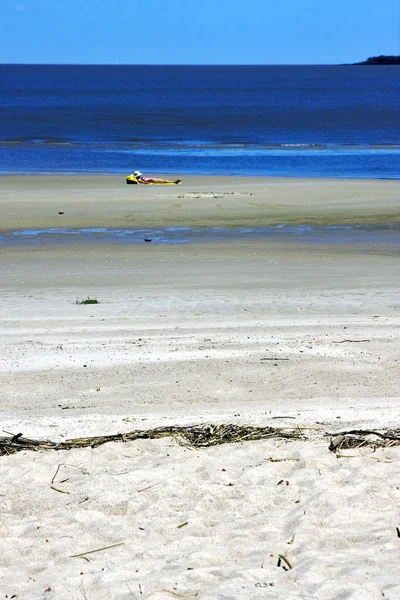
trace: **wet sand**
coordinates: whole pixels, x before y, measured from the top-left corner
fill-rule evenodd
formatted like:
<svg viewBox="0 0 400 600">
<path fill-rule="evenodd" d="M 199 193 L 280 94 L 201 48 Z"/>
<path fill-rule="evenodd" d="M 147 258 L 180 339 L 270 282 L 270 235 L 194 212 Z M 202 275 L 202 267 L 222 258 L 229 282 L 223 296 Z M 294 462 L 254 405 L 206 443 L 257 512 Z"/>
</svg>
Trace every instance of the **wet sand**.
<svg viewBox="0 0 400 600">
<path fill-rule="evenodd" d="M 398 223 L 400 219 L 400 183 L 396 181 L 374 180 L 347 180 L 221 177 L 187 177 L 181 186 L 150 186 L 126 185 L 124 176 L 2 176 L 0 180 L 1 210 L 0 232 L 24 229 L 104 227 L 110 228 L 200 226 L 236 227 L 241 226 L 258 227 L 283 224 L 337 225 L 359 223 Z"/>
</svg>

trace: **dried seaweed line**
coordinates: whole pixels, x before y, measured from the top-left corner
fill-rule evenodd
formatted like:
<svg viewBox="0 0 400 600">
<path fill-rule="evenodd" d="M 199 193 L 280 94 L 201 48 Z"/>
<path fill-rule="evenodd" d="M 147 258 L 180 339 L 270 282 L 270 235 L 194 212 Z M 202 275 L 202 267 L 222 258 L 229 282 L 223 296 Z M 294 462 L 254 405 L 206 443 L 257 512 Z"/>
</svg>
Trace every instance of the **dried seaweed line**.
<svg viewBox="0 0 400 600">
<path fill-rule="evenodd" d="M 174 437 L 180 443 L 196 448 L 208 447 L 228 443 L 274 438 L 295 439 L 306 439 L 302 430 L 297 427 L 292 429 L 284 428 L 261 427 L 233 425 L 207 425 L 161 427 L 150 430 L 136 430 L 122 434 L 81 438 L 75 438 L 58 443 L 47 440 L 32 440 L 19 435 L 6 438 L 0 438 L 0 455 L 11 454 L 24 450 L 66 450 L 89 447 L 95 448 L 109 442 L 123 442 L 141 439 L 156 439 L 167 436 Z"/>
</svg>

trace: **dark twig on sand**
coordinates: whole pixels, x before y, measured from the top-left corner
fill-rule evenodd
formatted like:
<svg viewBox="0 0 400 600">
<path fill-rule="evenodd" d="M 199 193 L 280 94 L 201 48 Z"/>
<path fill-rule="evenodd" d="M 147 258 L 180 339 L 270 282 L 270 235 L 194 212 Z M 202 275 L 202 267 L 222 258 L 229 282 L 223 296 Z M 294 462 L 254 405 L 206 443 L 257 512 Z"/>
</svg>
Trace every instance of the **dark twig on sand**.
<svg viewBox="0 0 400 600">
<path fill-rule="evenodd" d="M 289 569 L 291 569 L 293 568 L 288 558 L 281 554 L 279 554 L 278 557 L 278 562 L 277 566 L 280 567 L 282 562 L 282 561 L 286 564 Z M 288 570 L 284 567 L 282 567 L 286 570 Z"/>
<path fill-rule="evenodd" d="M 366 339 L 358 340 L 346 339 L 345 340 L 337 341 L 333 341 L 332 343 L 340 344 L 343 343 L 362 343 L 369 342 L 372 340 Z"/>
<path fill-rule="evenodd" d="M 270 357 L 263 357 L 259 360 L 264 361 L 289 361 L 289 358 Z"/>
</svg>

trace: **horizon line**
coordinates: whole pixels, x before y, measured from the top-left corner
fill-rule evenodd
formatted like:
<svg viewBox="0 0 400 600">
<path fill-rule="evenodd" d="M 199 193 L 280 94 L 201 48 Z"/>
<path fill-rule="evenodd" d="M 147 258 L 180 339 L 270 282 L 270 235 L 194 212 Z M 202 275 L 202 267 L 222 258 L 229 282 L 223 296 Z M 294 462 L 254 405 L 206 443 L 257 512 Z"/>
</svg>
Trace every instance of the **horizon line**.
<svg viewBox="0 0 400 600">
<path fill-rule="evenodd" d="M 263 67 L 304 66 L 353 66 L 360 63 L 122 63 L 118 62 L 110 63 L 77 63 L 73 62 L 69 63 L 54 63 L 6 62 L 0 62 L 0 66 L 81 66 L 122 67 L 126 66 L 143 67 L 165 66 L 166 67 L 251 67 Z"/>
</svg>

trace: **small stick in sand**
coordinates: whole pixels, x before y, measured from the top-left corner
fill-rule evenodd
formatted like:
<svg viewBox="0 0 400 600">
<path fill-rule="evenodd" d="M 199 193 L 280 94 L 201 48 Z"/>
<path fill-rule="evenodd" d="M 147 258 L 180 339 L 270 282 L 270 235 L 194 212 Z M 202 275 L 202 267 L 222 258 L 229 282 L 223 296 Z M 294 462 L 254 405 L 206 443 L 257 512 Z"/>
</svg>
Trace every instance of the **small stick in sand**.
<svg viewBox="0 0 400 600">
<path fill-rule="evenodd" d="M 295 535 L 292 535 L 292 536 L 291 540 L 286 543 L 290 545 L 293 544 L 293 543 L 295 539 Z"/>
<path fill-rule="evenodd" d="M 61 462 L 58 466 L 56 471 L 51 481 L 51 484 L 53 484 L 56 477 L 58 473 L 61 466 Z"/>
<path fill-rule="evenodd" d="M 274 458 L 270 457 L 263 460 L 266 460 L 264 461 L 275 462 L 294 461 L 298 461 L 301 459 L 297 458 Z"/>
<path fill-rule="evenodd" d="M 96 549 L 84 552 L 79 554 L 71 555 L 70 556 L 71 558 L 76 557 L 83 557 L 87 555 L 88 554 L 94 553 L 102 551 L 119 546 L 124 545 L 124 541 L 120 543 L 114 544 L 109 546 Z"/>
<path fill-rule="evenodd" d="M 276 416 L 272 417 L 272 419 L 296 419 L 296 417 L 290 416 Z"/>
<path fill-rule="evenodd" d="M 198 596 L 198 594 L 197 592 L 193 592 L 188 594 L 180 594 L 171 590 L 164 588 L 163 587 L 162 591 L 166 592 L 172 595 L 177 598 L 184 600 L 189 600 L 187 599 L 193 598 Z"/>
<path fill-rule="evenodd" d="M 289 560 L 283 555 L 279 554 L 278 557 L 278 567 L 281 566 L 281 561 L 284 561 L 289 569 L 291 569 L 293 568 Z"/>
<path fill-rule="evenodd" d="M 337 343 L 335 344 L 344 343 L 359 343 L 368 342 L 372 341 L 368 339 L 358 340 L 344 339 L 346 340 L 338 341 L 334 341 L 331 343 Z"/>
<path fill-rule="evenodd" d="M 70 492 L 61 490 L 53 486 L 50 486 L 51 489 L 60 493 L 66 494 L 70 494 Z"/>
<path fill-rule="evenodd" d="M 84 600 L 88 600 L 83 584 L 83 582 L 81 582 L 80 587 L 80 589 L 84 597 Z"/>
<path fill-rule="evenodd" d="M 287 361 L 290 359 L 288 358 L 269 357 L 262 357 L 261 360 L 264 361 Z"/>
<path fill-rule="evenodd" d="M 138 493 L 140 493 L 149 489 L 150 489 L 156 485 L 157 484 L 152 484 L 144 488 L 138 490 Z"/>
</svg>

